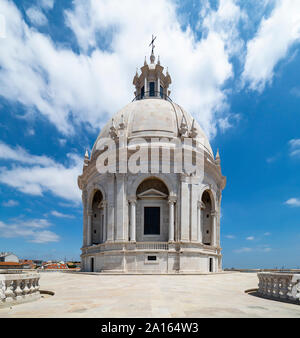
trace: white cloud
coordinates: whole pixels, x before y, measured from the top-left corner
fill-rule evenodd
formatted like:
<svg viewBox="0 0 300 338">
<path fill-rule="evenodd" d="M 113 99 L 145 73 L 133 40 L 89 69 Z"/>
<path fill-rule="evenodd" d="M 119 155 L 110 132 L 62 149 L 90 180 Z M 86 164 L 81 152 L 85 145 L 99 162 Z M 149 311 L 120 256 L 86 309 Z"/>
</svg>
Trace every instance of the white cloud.
<svg viewBox="0 0 300 338">
<path fill-rule="evenodd" d="M 48 10 L 53 9 L 54 4 L 54 0 L 40 0 L 39 3 L 42 8 L 46 10 Z"/>
<path fill-rule="evenodd" d="M 2 159 L 19 162 L 26 164 L 36 165 L 51 166 L 55 165 L 54 161 L 48 157 L 44 156 L 38 156 L 29 154 L 28 152 L 21 147 L 18 146 L 14 148 L 0 141 L 0 159 Z"/>
<path fill-rule="evenodd" d="M 265 231 L 264 236 L 270 236 L 272 234 L 270 232 L 266 232 Z"/>
<path fill-rule="evenodd" d="M 274 74 L 274 69 L 278 62 L 286 56 L 291 46 L 298 42 L 300 38 L 300 2 L 297 0 L 277 0 L 275 3 L 275 7 L 268 18 L 263 18 L 260 24 L 260 26 L 255 37 L 247 43 L 247 52 L 243 75 L 244 81 L 248 82 L 251 89 L 261 91 L 263 90 L 266 84 L 272 81 Z"/>
<path fill-rule="evenodd" d="M 231 7 L 222 2 L 222 9 L 206 24 L 207 30 L 206 37 L 198 41 L 189 26 L 184 32 L 176 14 L 176 5 L 168 0 L 164 0 L 153 3 L 136 0 L 122 2 L 115 0 L 108 1 L 78 0 L 73 1 L 74 7 L 65 12 L 67 23 L 75 34 L 81 49 L 80 54 L 76 54 L 70 49 L 55 45 L 51 39 L 25 24 L 20 13 L 13 3 L 3 0 L 0 4 L 0 12 L 5 14 L 7 25 L 7 38 L 0 40 L 0 94 L 10 100 L 19 102 L 29 109 L 34 109 L 45 116 L 62 132 L 66 134 L 74 132 L 74 125 L 70 120 L 70 115 L 76 126 L 85 121 L 97 128 L 107 121 L 108 117 L 130 101 L 133 96 L 132 80 L 136 66 L 142 65 L 144 55 L 149 55 L 148 41 L 152 33 L 158 35 L 156 52 L 161 55 L 161 63 L 168 67 L 173 81 L 172 98 L 193 114 L 211 137 L 215 134 L 219 118 L 226 118 L 228 106 L 226 93 L 223 89 L 225 82 L 233 76 L 232 65 L 229 60 L 231 49 L 230 39 L 236 40 L 235 34 L 229 32 L 228 27 L 234 25 L 235 20 L 241 20 L 237 5 Z M 109 51 L 97 47 L 99 39 L 107 47 Z M 226 32 L 220 28 L 225 21 L 227 25 Z"/>
<path fill-rule="evenodd" d="M 246 238 L 246 240 L 251 241 L 255 239 L 255 237 L 254 236 L 250 236 Z"/>
<path fill-rule="evenodd" d="M 298 198 L 292 198 L 288 199 L 285 203 L 286 204 L 293 207 L 300 207 L 300 199 Z"/>
<path fill-rule="evenodd" d="M 61 213 L 57 211 L 53 210 L 52 212 L 51 210 L 51 215 L 59 218 L 74 218 L 74 216 L 66 214 Z"/>
<path fill-rule="evenodd" d="M 225 235 L 225 238 L 231 239 L 235 239 L 235 236 L 233 235 Z"/>
<path fill-rule="evenodd" d="M 289 141 L 290 151 L 290 156 L 294 157 L 295 156 L 299 156 L 300 154 L 300 139 L 293 139 Z"/>
<path fill-rule="evenodd" d="M 252 250 L 252 248 L 245 247 L 241 248 L 233 251 L 236 253 L 240 253 L 251 252 Z"/>
<path fill-rule="evenodd" d="M 203 29 L 206 29 L 209 31 L 213 31 L 219 34 L 222 39 L 225 43 L 226 48 L 229 52 L 231 54 L 241 53 L 245 42 L 241 38 L 239 32 L 239 27 L 238 27 L 241 22 L 247 22 L 248 18 L 246 12 L 242 10 L 237 3 L 239 1 L 233 0 L 220 0 L 218 8 L 216 10 L 212 10 L 208 0 L 205 5 L 201 11 L 201 16 L 203 17 L 203 21 L 199 25 L 203 31 Z"/>
<path fill-rule="evenodd" d="M 33 25 L 39 26 L 43 26 L 47 24 L 48 22 L 47 18 L 46 17 L 40 9 L 36 7 L 31 7 L 26 10 L 26 14 L 29 19 Z"/>
<path fill-rule="evenodd" d="M 24 221 L 20 219 L 10 223 L 5 223 L 0 220 L 0 237 L 5 238 L 11 238 L 20 237 L 25 238 L 28 242 L 39 243 L 57 242 L 60 239 L 58 235 L 51 231 L 44 229 L 51 225 L 47 220 L 43 219 L 36 219 Z"/>
<path fill-rule="evenodd" d="M 0 167 L 0 182 L 27 194 L 42 196 L 46 192 L 50 192 L 56 196 L 75 202 L 80 202 L 80 192 L 77 186 L 77 178 L 81 171 L 82 167 L 82 160 L 76 154 L 67 154 L 69 164 L 66 166 L 56 162 L 49 158 L 44 156 L 38 156 L 27 153 L 24 149 L 19 147 L 14 149 L 1 142 L 0 149 L 4 152 L 0 152 L 2 159 L 10 159 L 25 164 L 32 165 L 28 166 L 14 165 L 10 168 L 4 167 Z"/>
<path fill-rule="evenodd" d="M 9 200 L 2 203 L 2 205 L 6 207 L 13 207 L 19 205 L 19 202 L 14 200 Z"/>
</svg>

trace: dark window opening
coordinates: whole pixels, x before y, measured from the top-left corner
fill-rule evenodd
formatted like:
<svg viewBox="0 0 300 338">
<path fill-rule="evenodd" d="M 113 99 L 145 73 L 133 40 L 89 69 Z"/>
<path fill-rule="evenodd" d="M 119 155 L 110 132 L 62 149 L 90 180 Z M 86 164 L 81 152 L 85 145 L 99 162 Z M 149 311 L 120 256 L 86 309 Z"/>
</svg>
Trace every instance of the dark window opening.
<svg viewBox="0 0 300 338">
<path fill-rule="evenodd" d="M 213 259 L 211 258 L 209 258 L 209 272 L 213 272 Z"/>
<path fill-rule="evenodd" d="M 145 207 L 144 210 L 144 235 L 160 235 L 160 207 Z"/>
<path fill-rule="evenodd" d="M 155 96 L 155 83 L 154 82 L 150 82 L 149 85 L 150 95 L 148 96 Z"/>
<path fill-rule="evenodd" d="M 160 95 L 162 99 L 163 97 L 163 88 L 164 87 L 160 86 Z"/>
<path fill-rule="evenodd" d="M 144 89 L 144 85 L 141 89 L 141 98 L 144 98 L 145 90 Z"/>
<path fill-rule="evenodd" d="M 96 230 L 94 230 L 94 234 L 96 234 Z"/>
<path fill-rule="evenodd" d="M 94 215 L 95 219 L 97 216 L 95 213 Z"/>
<path fill-rule="evenodd" d="M 155 256 L 148 256 L 147 260 L 148 258 L 148 261 L 156 261 L 157 259 L 157 257 Z"/>
<path fill-rule="evenodd" d="M 91 272 L 94 272 L 94 258 L 91 258 Z"/>
</svg>

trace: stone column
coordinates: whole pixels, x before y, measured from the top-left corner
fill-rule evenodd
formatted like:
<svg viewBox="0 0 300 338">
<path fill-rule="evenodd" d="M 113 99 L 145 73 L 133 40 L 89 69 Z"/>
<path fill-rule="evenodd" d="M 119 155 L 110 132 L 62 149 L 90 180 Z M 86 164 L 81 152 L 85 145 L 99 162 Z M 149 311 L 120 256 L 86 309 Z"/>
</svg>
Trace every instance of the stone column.
<svg viewBox="0 0 300 338">
<path fill-rule="evenodd" d="M 131 198 L 129 201 L 130 205 L 130 241 L 132 242 L 136 242 L 136 200 L 135 198 Z"/>
<path fill-rule="evenodd" d="M 159 76 L 161 75 L 158 75 L 157 84 L 157 97 L 160 97 L 160 77 Z"/>
<path fill-rule="evenodd" d="M 89 209 L 87 213 L 88 217 L 87 228 L 87 246 L 91 246 L 92 244 L 92 220 L 93 210 L 91 209 Z"/>
<path fill-rule="evenodd" d="M 216 221 L 217 215 L 216 211 L 212 211 L 214 212 L 211 212 L 212 222 L 212 232 L 211 237 L 212 235 L 211 245 L 213 246 L 217 246 L 216 239 L 216 230 L 217 232 L 216 225 Z"/>
<path fill-rule="evenodd" d="M 109 242 L 113 242 L 115 238 L 115 216 L 114 189 L 115 191 L 114 184 L 115 186 L 114 174 L 107 174 L 108 185 L 109 187 L 107 194 L 107 219 L 106 223 L 107 227 L 107 241 Z"/>
<path fill-rule="evenodd" d="M 198 232 L 197 241 L 200 243 L 204 242 L 203 241 L 203 232 L 202 215 L 202 209 L 204 209 L 204 203 L 202 201 L 198 201 L 197 214 L 197 218 Z"/>
<path fill-rule="evenodd" d="M 115 240 L 120 241 L 124 241 L 125 239 L 125 228 L 127 221 L 125 217 L 125 208 L 127 208 L 127 203 L 125 195 L 125 174 L 116 174 L 116 195 L 117 209 L 116 218 L 115 223 L 116 221 L 116 227 Z"/>
<path fill-rule="evenodd" d="M 185 175 L 181 175 L 181 196 L 180 203 L 181 207 L 180 210 L 180 239 L 185 242 L 190 241 L 190 192 L 189 188 L 188 179 Z"/>
<path fill-rule="evenodd" d="M 106 230 L 106 207 L 107 203 L 106 201 L 102 201 L 103 211 L 103 216 L 102 233 L 102 242 L 104 243 L 106 240 L 107 233 Z"/>
<path fill-rule="evenodd" d="M 175 227 L 174 220 L 174 209 L 175 199 L 171 197 L 170 197 L 168 202 L 169 204 L 169 242 L 174 242 L 174 225 Z"/>
<path fill-rule="evenodd" d="M 87 192 L 85 191 L 84 190 L 82 194 L 83 212 L 83 247 L 87 246 Z"/>
<path fill-rule="evenodd" d="M 144 97 L 148 96 L 149 93 L 147 93 L 147 75 L 144 80 Z"/>
</svg>

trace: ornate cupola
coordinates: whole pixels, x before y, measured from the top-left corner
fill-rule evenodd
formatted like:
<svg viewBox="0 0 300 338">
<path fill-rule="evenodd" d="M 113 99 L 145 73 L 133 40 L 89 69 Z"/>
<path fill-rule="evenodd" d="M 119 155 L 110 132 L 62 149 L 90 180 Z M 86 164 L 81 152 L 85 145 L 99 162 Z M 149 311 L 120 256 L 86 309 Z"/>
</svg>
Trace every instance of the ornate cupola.
<svg viewBox="0 0 300 338">
<path fill-rule="evenodd" d="M 153 42 L 155 38 L 152 41 L 152 50 L 150 58 L 150 64 L 147 63 L 146 57 L 145 56 L 144 66 L 140 68 L 140 74 L 137 69 L 135 76 L 133 80 L 133 84 L 136 89 L 134 93 L 135 95 L 135 99 L 138 100 L 149 98 L 158 98 L 167 100 L 170 94 L 169 86 L 171 83 L 171 78 L 167 69 L 166 74 L 163 73 L 164 67 L 160 65 L 159 56 L 157 63 L 155 63 L 154 46 Z"/>
</svg>

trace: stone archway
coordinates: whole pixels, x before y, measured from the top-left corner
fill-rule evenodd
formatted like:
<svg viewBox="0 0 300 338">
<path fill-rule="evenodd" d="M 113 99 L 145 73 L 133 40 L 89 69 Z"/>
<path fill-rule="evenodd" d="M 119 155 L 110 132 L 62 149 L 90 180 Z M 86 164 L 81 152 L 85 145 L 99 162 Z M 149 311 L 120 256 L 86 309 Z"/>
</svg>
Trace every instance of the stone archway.
<svg viewBox="0 0 300 338">
<path fill-rule="evenodd" d="M 99 244 L 103 242 L 104 240 L 103 236 L 104 216 L 102 205 L 103 199 L 103 195 L 101 191 L 97 189 L 94 193 L 91 206 L 91 220 L 92 218 L 91 227 L 91 244 Z"/>
</svg>

